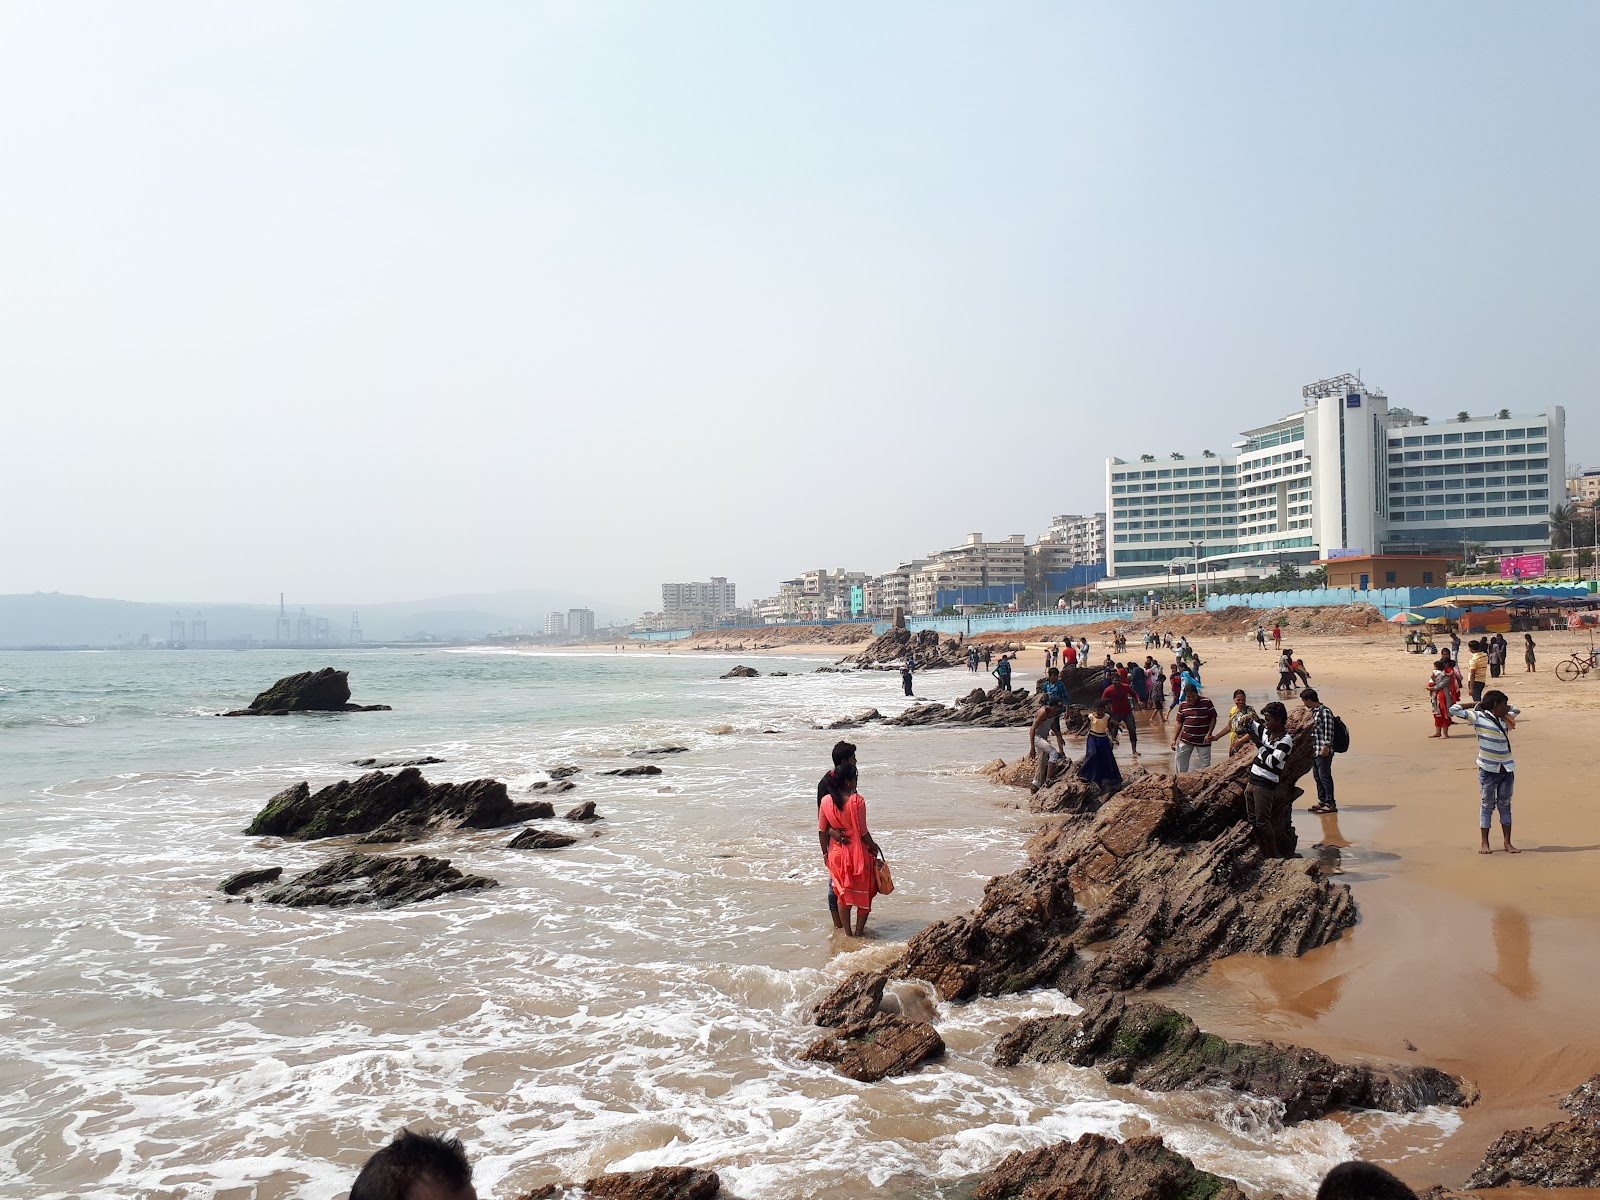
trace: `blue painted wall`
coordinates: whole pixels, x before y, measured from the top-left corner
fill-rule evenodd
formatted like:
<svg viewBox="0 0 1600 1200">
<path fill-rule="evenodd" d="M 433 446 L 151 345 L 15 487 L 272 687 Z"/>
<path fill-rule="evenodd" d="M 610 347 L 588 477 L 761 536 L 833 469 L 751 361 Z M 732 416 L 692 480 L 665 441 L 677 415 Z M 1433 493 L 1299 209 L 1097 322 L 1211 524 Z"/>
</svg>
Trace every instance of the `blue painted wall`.
<svg viewBox="0 0 1600 1200">
<path fill-rule="evenodd" d="M 1370 603 L 1389 618 L 1402 611 L 1415 610 L 1433 600 L 1460 593 L 1462 589 L 1430 588 L 1399 588 L 1362 590 L 1351 588 L 1323 588 L 1261 593 L 1211 595 L 1206 602 L 1207 611 L 1215 612 L 1231 607 L 1245 607 L 1255 609 L 1348 605 L 1354 603 Z M 1578 594 L 1587 590 L 1587 584 L 1531 586 L 1526 594 L 1534 596 L 1558 596 Z M 1489 589 L 1472 589 L 1486 594 Z"/>
</svg>

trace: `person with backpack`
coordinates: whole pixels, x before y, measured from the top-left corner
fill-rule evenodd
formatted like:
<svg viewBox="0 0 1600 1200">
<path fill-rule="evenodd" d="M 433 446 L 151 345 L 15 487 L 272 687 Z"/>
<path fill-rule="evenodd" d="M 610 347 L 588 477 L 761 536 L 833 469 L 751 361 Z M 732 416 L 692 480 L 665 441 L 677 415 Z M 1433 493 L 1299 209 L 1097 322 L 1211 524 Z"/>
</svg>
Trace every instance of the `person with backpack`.
<svg viewBox="0 0 1600 1200">
<path fill-rule="evenodd" d="M 1308 809 L 1311 813 L 1322 815 L 1338 813 L 1332 769 L 1333 755 L 1348 748 L 1348 731 L 1343 722 L 1321 701 L 1315 688 L 1306 687 L 1301 694 L 1302 703 L 1312 714 L 1313 753 L 1312 770 L 1317 792 L 1317 804 Z"/>
</svg>

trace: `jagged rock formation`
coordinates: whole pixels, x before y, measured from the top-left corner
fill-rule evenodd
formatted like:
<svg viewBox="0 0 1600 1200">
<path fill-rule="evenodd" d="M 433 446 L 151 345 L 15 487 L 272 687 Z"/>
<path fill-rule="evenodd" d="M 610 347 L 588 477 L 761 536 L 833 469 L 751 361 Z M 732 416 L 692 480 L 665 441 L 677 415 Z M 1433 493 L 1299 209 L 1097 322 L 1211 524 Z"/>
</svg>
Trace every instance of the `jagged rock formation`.
<svg viewBox="0 0 1600 1200">
<path fill-rule="evenodd" d="M 224 716 L 259 715 L 283 715 L 300 712 L 336 712 L 391 711 L 388 705 L 354 705 L 349 703 L 351 694 L 348 682 L 348 673 L 328 667 L 315 672 L 305 672 L 282 678 L 269 688 L 256 696 L 249 707 L 220 714 Z"/>
<path fill-rule="evenodd" d="M 266 903 L 292 907 L 373 905 L 384 909 L 431 899 L 458 891 L 494 887 L 498 882 L 488 877 L 464 874 L 451 866 L 450 861 L 421 855 L 395 857 L 350 853 L 295 876 L 254 896 Z M 240 879 L 235 875 L 228 884 Z"/>
<path fill-rule="evenodd" d="M 828 730 L 841 730 L 857 728 L 867 723 L 884 720 L 883 715 L 874 707 L 854 716 L 842 718 L 834 721 L 823 727 Z"/>
<path fill-rule="evenodd" d="M 761 673 L 756 669 L 740 665 L 735 667 L 720 677 L 724 679 L 737 678 L 752 678 L 759 677 Z"/>
<path fill-rule="evenodd" d="M 868 1083 L 909 1071 L 928 1059 L 944 1055 L 945 1043 L 931 1024 L 880 1011 L 860 1022 L 842 1026 L 812 1044 L 801 1056 L 802 1060 L 831 1063 L 845 1077 Z"/>
<path fill-rule="evenodd" d="M 1600 1076 L 1594 1076 L 1569 1094 L 1559 1105 L 1573 1116 L 1540 1129 L 1527 1128 L 1506 1132 L 1489 1147 L 1484 1158 L 1466 1185 L 1471 1190 L 1515 1185 L 1551 1188 L 1600 1188 Z"/>
<path fill-rule="evenodd" d="M 380 761 L 374 758 L 368 758 L 352 761 L 350 765 L 370 769 L 383 770 L 441 764 L 447 760 L 432 756 L 425 756 L 420 758 L 397 761 Z"/>
<path fill-rule="evenodd" d="M 1433 1104 L 1463 1106 L 1477 1101 L 1477 1089 L 1433 1068 L 1422 1066 L 1373 1067 L 1342 1064 L 1316 1051 L 1288 1045 L 1235 1043 L 1203 1032 L 1187 1016 L 1161 1004 L 1108 994 L 1093 999 L 1080 1015 L 1026 1019 L 998 1044 L 995 1057 L 999 1065 L 1064 1062 L 1099 1068 L 1109 1082 L 1163 1091 L 1224 1087 L 1282 1102 L 1286 1121 L 1312 1120 L 1341 1107 L 1410 1113 Z"/>
<path fill-rule="evenodd" d="M 283 868 L 275 866 L 267 868 L 246 870 L 234 874 L 223 881 L 219 886 L 219 890 L 230 896 L 236 896 L 262 884 L 276 881 L 283 874 Z"/>
<path fill-rule="evenodd" d="M 575 844 L 578 838 L 538 828 L 528 828 L 519 832 L 506 846 L 511 849 L 557 849 Z"/>
<path fill-rule="evenodd" d="M 819 1025 L 833 1027 L 863 1023 L 868 1020 L 878 1011 L 888 979 L 887 972 L 855 972 L 842 984 L 815 1006 L 811 1014 L 813 1022 Z"/>
<path fill-rule="evenodd" d="M 611 1173 L 590 1179 L 579 1186 L 582 1194 L 601 1200 L 710 1200 L 719 1194 L 721 1179 L 713 1172 L 697 1168 L 661 1167 L 644 1171 Z M 515 1200 L 552 1200 L 571 1189 L 566 1185 L 551 1184 L 522 1194 Z"/>
<path fill-rule="evenodd" d="M 663 773 L 662 768 L 653 764 L 644 764 L 629 767 L 613 769 L 600 772 L 598 773 L 605 776 L 626 777 L 658 776 Z"/>
<path fill-rule="evenodd" d="M 558 781 L 567 779 L 581 772 L 580 766 L 562 765 L 549 768 L 546 773 L 551 781 Z"/>
<path fill-rule="evenodd" d="M 1233 1181 L 1198 1170 L 1189 1159 L 1166 1148 L 1159 1136 L 1136 1137 L 1120 1142 L 1091 1132 L 1073 1141 L 1010 1154 L 997 1165 L 972 1193 L 973 1200 L 1246 1200 L 1245 1192 Z"/>
<path fill-rule="evenodd" d="M 966 664 L 966 649 L 953 638 L 941 638 L 935 630 L 921 630 L 914 633 L 904 628 L 891 628 L 859 653 L 841 658 L 840 663 L 853 663 L 866 667 L 886 667 L 890 664 L 903 664 L 908 657 L 914 657 L 917 670 L 948 668 Z"/>
<path fill-rule="evenodd" d="M 550 794 L 559 794 L 575 789 L 576 785 L 570 780 L 565 779 L 550 781 L 538 781 L 529 786 L 529 791 L 546 792 Z"/>
<path fill-rule="evenodd" d="M 461 783 L 430 784 L 416 768 L 407 768 L 394 775 L 374 771 L 353 781 L 339 781 L 313 793 L 304 781 L 273 796 L 244 832 L 257 836 L 279 836 L 298 841 L 362 833 L 364 843 L 414 841 L 436 830 L 460 828 L 495 828 L 554 813 L 547 802 L 512 803 L 504 784 L 488 778 Z"/>
<path fill-rule="evenodd" d="M 927 703 L 916 705 L 885 721 L 885 725 L 898 726 L 961 725 L 995 727 L 1028 726 L 1037 714 L 1033 695 L 1022 689 L 1005 690 L 998 687 L 988 692 L 977 688 L 950 707 L 940 703 Z"/>
<path fill-rule="evenodd" d="M 640 758 L 647 758 L 665 756 L 690 752 L 690 747 L 678 745 L 669 745 L 667 746 L 636 749 L 629 752 L 629 757 Z"/>
<path fill-rule="evenodd" d="M 604 819 L 596 813 L 596 805 L 594 801 L 588 801 L 564 813 L 565 820 L 580 822 L 590 822 Z"/>
</svg>

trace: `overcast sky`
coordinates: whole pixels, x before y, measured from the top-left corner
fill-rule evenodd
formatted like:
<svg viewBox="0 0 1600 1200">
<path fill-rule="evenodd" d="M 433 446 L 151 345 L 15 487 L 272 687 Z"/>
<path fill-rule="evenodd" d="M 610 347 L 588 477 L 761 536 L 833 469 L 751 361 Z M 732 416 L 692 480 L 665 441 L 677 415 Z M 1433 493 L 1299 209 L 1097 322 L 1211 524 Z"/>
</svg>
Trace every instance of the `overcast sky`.
<svg viewBox="0 0 1600 1200">
<path fill-rule="evenodd" d="M 1235 431 L 1295 408 L 1302 383 L 1357 368 L 1396 404 L 1434 415 L 1567 405 L 1569 456 L 1597 462 L 1599 4 L 1438 4 L 692 3 L 6 3 L 0 17 L 0 592 L 58 590 L 149 601 L 385 600 L 524 587 L 566 587 L 628 608 L 658 606 L 660 581 L 730 576 L 746 600 L 811 566 L 879 571 L 977 532 L 1036 536 L 1054 513 L 1102 510 L 1105 456 L 1225 447 Z"/>
</svg>

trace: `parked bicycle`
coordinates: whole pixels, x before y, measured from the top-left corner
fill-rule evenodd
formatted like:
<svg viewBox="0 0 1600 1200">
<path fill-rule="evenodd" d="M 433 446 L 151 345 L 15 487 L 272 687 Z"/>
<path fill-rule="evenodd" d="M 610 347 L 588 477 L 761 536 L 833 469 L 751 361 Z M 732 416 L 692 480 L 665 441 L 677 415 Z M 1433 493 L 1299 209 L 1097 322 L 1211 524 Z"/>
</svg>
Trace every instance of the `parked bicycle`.
<svg viewBox="0 0 1600 1200">
<path fill-rule="evenodd" d="M 1600 656 L 1592 646 L 1588 652 L 1575 652 L 1568 658 L 1557 664 L 1555 671 L 1558 679 L 1569 682 L 1574 681 L 1600 666 Z"/>
</svg>

